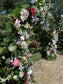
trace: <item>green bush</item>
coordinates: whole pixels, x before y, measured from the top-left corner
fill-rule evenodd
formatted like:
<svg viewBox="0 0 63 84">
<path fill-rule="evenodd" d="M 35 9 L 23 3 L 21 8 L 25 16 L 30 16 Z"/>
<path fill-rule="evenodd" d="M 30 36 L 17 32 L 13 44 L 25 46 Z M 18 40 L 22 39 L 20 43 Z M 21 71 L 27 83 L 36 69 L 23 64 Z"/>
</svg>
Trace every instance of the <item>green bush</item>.
<svg viewBox="0 0 63 84">
<path fill-rule="evenodd" d="M 33 63 L 37 61 L 42 58 L 42 54 L 38 52 L 36 53 L 34 53 L 31 58 L 31 60 Z"/>
</svg>

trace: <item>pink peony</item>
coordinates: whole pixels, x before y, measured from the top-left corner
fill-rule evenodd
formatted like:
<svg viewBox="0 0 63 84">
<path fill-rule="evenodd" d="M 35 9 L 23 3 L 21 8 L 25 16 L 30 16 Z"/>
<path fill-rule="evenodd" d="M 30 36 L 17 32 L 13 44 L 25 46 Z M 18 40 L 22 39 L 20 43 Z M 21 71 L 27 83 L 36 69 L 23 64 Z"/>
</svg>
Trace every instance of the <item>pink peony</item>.
<svg viewBox="0 0 63 84">
<path fill-rule="evenodd" d="M 35 45 L 34 41 L 33 43 L 32 43 L 34 47 Z"/>
<path fill-rule="evenodd" d="M 34 40 L 35 43 L 38 43 L 36 42 L 38 41 Z"/>
<path fill-rule="evenodd" d="M 15 58 L 12 64 L 13 64 L 14 68 L 15 67 L 19 66 L 20 61 L 16 58 Z"/>
</svg>

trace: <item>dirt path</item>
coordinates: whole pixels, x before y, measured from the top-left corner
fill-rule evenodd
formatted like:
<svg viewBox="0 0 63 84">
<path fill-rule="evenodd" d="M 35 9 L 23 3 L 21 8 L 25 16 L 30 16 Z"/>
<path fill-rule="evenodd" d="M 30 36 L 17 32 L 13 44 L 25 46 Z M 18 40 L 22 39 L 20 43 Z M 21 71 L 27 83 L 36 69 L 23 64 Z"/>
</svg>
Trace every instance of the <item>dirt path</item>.
<svg viewBox="0 0 63 84">
<path fill-rule="evenodd" d="M 34 74 L 36 82 L 36 84 L 63 84 L 63 55 L 57 54 L 57 58 L 56 61 L 49 61 L 42 59 L 35 63 L 34 66 Z"/>
</svg>

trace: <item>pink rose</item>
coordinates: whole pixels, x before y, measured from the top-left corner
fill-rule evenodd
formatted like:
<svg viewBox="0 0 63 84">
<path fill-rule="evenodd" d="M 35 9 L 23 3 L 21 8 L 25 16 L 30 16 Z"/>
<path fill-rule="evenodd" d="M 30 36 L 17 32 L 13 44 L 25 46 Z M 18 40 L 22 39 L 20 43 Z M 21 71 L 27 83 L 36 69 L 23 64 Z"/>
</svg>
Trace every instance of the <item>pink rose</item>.
<svg viewBox="0 0 63 84">
<path fill-rule="evenodd" d="M 15 58 L 12 64 L 13 64 L 14 68 L 15 67 L 19 66 L 20 61 L 16 58 Z"/>
</svg>

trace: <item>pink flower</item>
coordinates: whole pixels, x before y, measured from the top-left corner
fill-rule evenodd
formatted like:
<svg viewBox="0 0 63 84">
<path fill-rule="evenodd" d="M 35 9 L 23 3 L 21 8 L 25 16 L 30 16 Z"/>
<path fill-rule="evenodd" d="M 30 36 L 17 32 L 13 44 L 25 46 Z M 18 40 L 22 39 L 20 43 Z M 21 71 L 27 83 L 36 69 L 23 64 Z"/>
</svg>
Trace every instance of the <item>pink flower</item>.
<svg viewBox="0 0 63 84">
<path fill-rule="evenodd" d="M 21 45 L 21 41 L 17 41 L 16 43 L 18 46 Z"/>
<path fill-rule="evenodd" d="M 34 40 L 35 43 L 38 43 L 36 42 L 38 41 Z"/>
<path fill-rule="evenodd" d="M 27 82 L 29 80 L 27 79 L 23 82 Z"/>
<path fill-rule="evenodd" d="M 56 55 L 56 49 L 53 49 L 53 50 Z"/>
<path fill-rule="evenodd" d="M 15 58 L 12 64 L 13 64 L 14 68 L 15 67 L 19 66 L 20 61 L 16 58 Z"/>
<path fill-rule="evenodd" d="M 11 63 L 13 63 L 13 60 L 10 60 Z"/>
<path fill-rule="evenodd" d="M 33 54 L 29 54 L 28 57 L 31 57 L 32 55 Z"/>
<path fill-rule="evenodd" d="M 28 73 L 25 73 L 25 75 L 28 75 Z"/>
<path fill-rule="evenodd" d="M 30 67 L 30 64 L 27 66 Z"/>
<path fill-rule="evenodd" d="M 34 11 L 35 13 L 34 8 L 31 9 L 32 17 L 34 13 Z"/>
<path fill-rule="evenodd" d="M 34 41 L 33 43 L 32 43 L 34 47 L 35 45 Z"/>
<path fill-rule="evenodd" d="M 34 20 L 33 18 L 32 23 L 35 22 L 35 18 Z"/>
<path fill-rule="evenodd" d="M 32 13 L 32 17 L 35 11 L 34 10 L 34 8 L 30 8 L 32 9 L 28 8 L 27 10 Z"/>
<path fill-rule="evenodd" d="M 40 20 L 38 19 L 40 18 L 36 18 L 36 21 Z"/>
<path fill-rule="evenodd" d="M 30 8 L 26 9 L 29 11 L 30 11 Z"/>
<path fill-rule="evenodd" d="M 49 55 L 51 52 L 51 50 L 49 50 Z"/>
<path fill-rule="evenodd" d="M 31 84 L 31 82 L 27 83 L 30 84 Z"/>
</svg>

